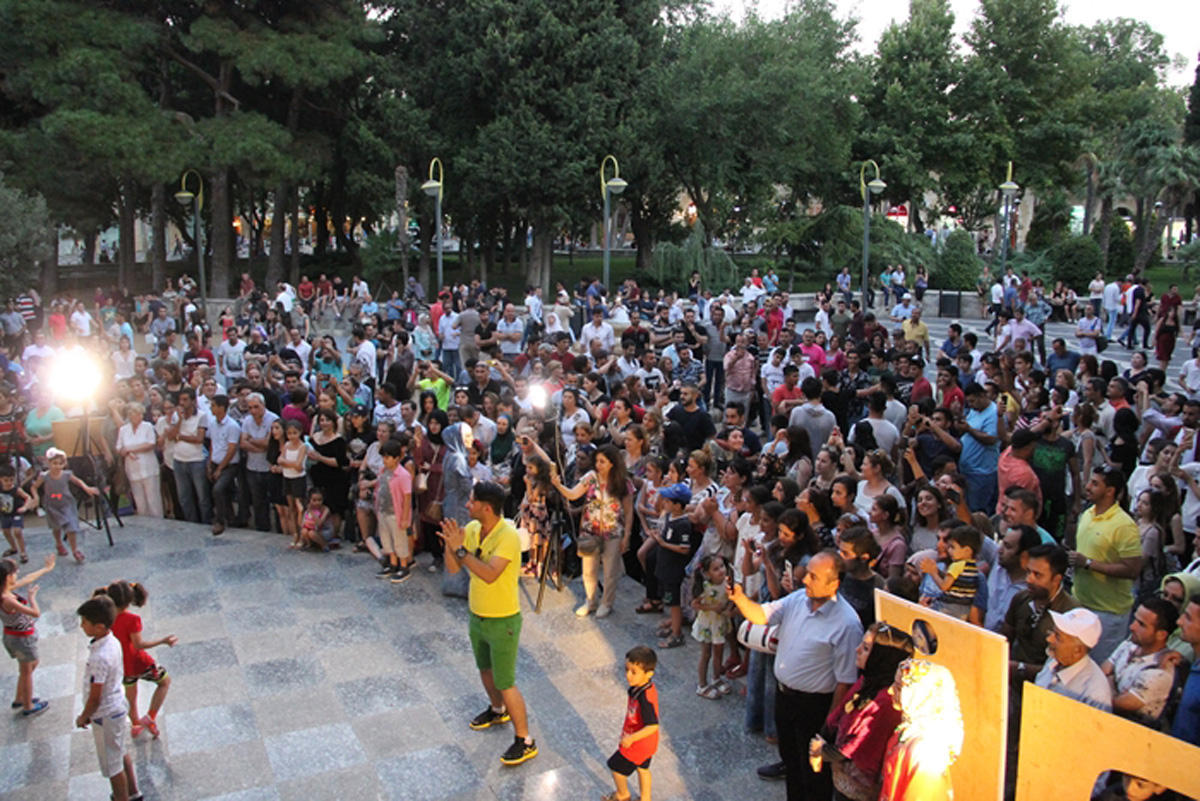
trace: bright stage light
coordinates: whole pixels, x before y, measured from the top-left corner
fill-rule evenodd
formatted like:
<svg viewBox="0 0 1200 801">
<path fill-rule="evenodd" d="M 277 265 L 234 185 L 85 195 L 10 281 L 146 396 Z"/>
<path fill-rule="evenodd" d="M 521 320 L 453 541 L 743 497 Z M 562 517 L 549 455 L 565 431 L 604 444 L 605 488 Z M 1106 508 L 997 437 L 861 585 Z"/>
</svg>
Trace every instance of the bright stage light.
<svg viewBox="0 0 1200 801">
<path fill-rule="evenodd" d="M 61 352 L 51 361 L 48 382 L 49 388 L 56 399 L 68 401 L 76 404 L 87 401 L 94 397 L 102 379 L 101 370 L 95 358 L 82 349 L 76 348 Z"/>
<path fill-rule="evenodd" d="M 531 385 L 528 392 L 528 398 L 530 403 L 533 408 L 539 411 L 543 411 L 546 407 L 549 400 L 549 396 L 545 386 L 539 383 Z"/>
</svg>

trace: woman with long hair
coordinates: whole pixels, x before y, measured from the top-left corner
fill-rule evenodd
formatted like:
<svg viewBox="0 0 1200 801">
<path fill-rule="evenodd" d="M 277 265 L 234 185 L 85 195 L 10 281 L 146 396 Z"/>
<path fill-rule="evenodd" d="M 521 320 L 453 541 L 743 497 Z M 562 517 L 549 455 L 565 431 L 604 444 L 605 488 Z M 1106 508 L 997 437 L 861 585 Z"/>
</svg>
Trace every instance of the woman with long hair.
<svg viewBox="0 0 1200 801">
<path fill-rule="evenodd" d="M 882 622 L 877 622 L 868 627 L 856 652 L 856 663 L 860 676 L 847 692 L 844 702 L 830 712 L 821 731 L 809 744 L 810 761 L 814 770 L 819 771 L 822 763 L 828 761 L 831 768 L 836 801 L 875 801 L 879 798 L 884 751 L 887 742 L 903 719 L 891 693 L 899 665 L 913 655 L 914 647 L 908 633 Z"/>
<path fill-rule="evenodd" d="M 832 491 L 833 482 L 838 472 L 838 464 L 840 460 L 840 452 L 834 445 L 824 445 L 818 451 L 813 461 L 813 474 L 807 486 Z"/>
<path fill-rule="evenodd" d="M 945 496 L 937 487 L 931 484 L 925 484 L 918 489 L 915 495 L 911 518 L 911 550 L 915 552 L 935 548 L 937 544 L 937 531 L 941 522 L 954 516 L 946 503 Z"/>
<path fill-rule="evenodd" d="M 267 440 L 266 457 L 269 467 L 267 482 L 267 496 L 275 511 L 278 519 L 280 532 L 293 538 L 296 536 L 292 521 L 293 517 L 291 505 L 286 493 L 283 475 L 283 467 L 279 462 L 286 439 L 285 422 L 277 418 L 271 424 Z"/>
<path fill-rule="evenodd" d="M 632 479 L 639 480 L 643 478 L 646 464 L 651 458 L 649 451 L 649 442 L 644 429 L 640 425 L 634 424 L 628 428 L 625 433 L 623 449 L 624 459 L 627 470 Z"/>
<path fill-rule="evenodd" d="M 829 492 L 810 485 L 798 495 L 795 502 L 796 508 L 806 515 L 819 543 L 821 548 L 836 548 L 835 531 L 837 523 L 838 513 L 833 504 Z"/>
<path fill-rule="evenodd" d="M 813 466 L 811 442 L 807 429 L 801 426 L 789 426 L 787 430 L 788 450 L 784 458 L 785 469 L 786 475 L 802 487 L 806 486 L 813 474 Z"/>
<path fill-rule="evenodd" d="M 621 555 L 628 549 L 633 527 L 633 487 L 626 473 L 624 460 L 617 448 L 610 444 L 602 447 L 595 453 L 594 468 L 572 487 L 564 486 L 555 466 L 551 468 L 551 482 L 568 502 L 587 496 L 580 524 L 578 546 L 582 544 L 587 548 L 578 548 L 582 563 L 586 599 L 576 610 L 577 617 L 584 617 L 594 612 L 599 619 L 611 614 L 622 562 Z M 601 562 L 604 570 L 604 594 L 598 599 L 597 595 Z"/>
<path fill-rule="evenodd" d="M 861 479 L 858 484 L 855 500 L 855 505 L 862 516 L 866 517 L 876 499 L 884 495 L 891 495 L 899 505 L 903 505 L 904 499 L 902 493 L 886 478 L 893 474 L 893 463 L 885 452 L 880 449 L 875 449 L 867 452 L 864 456 L 861 468 Z"/>
<path fill-rule="evenodd" d="M 884 494 L 876 498 L 869 512 L 869 520 L 873 527 L 875 539 L 882 550 L 876 564 L 876 569 L 885 580 L 903 576 L 905 560 L 908 554 L 908 547 L 904 529 L 904 515 L 901 505 L 893 496 Z"/>
</svg>

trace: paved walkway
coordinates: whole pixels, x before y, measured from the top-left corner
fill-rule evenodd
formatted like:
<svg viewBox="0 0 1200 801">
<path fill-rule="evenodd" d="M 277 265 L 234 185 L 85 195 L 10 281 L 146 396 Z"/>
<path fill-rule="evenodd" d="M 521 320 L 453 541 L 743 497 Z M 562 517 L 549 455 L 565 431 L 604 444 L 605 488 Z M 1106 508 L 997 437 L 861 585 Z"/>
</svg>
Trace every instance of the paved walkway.
<svg viewBox="0 0 1200 801">
<path fill-rule="evenodd" d="M 653 617 L 633 614 L 639 586 L 622 578 L 617 613 L 605 620 L 577 620 L 571 612 L 583 590 L 577 580 L 562 594 L 549 591 L 542 615 L 531 612 L 537 584 L 522 580 L 523 630 L 518 679 L 531 710 L 531 727 L 541 755 L 520 767 L 504 768 L 497 759 L 511 740 L 511 729 L 473 732 L 465 724 L 485 703 L 468 647 L 465 601 L 440 596 L 439 577 L 421 570 L 400 587 L 375 580 L 369 557 L 343 552 L 326 555 L 290 552 L 282 535 L 233 530 L 216 539 L 199 525 L 131 517 L 112 548 L 89 532 L 84 566 L 65 560 L 41 582 L 40 665 L 35 675 L 35 692 L 52 703 L 35 719 L 10 718 L 0 729 L 0 800 L 103 799 L 109 788 L 98 772 L 91 734 L 72 727 L 82 704 L 81 685 L 87 645 L 73 611 L 95 588 L 119 577 L 145 582 L 151 599 L 141 612 L 148 637 L 178 634 L 179 646 L 152 651 L 175 680 L 162 715 L 160 740 L 139 739 L 134 750 L 138 774 L 147 800 L 386 799 L 593 799 L 612 788 L 604 762 L 617 745 L 625 704 L 623 654 L 635 644 L 652 644 Z M 653 767 L 655 799 L 783 799 L 783 787 L 759 781 L 752 771 L 775 753 L 760 737 L 742 733 L 740 696 L 709 702 L 694 695 L 698 647 L 690 641 L 687 647 L 663 653 L 657 677 L 665 732 Z M 30 521 L 31 566 L 50 548 L 50 534 Z M 12 697 L 17 665 L 6 658 L 0 671 L 0 691 Z M 141 686 L 142 710 L 149 699 L 149 685 Z"/>
</svg>

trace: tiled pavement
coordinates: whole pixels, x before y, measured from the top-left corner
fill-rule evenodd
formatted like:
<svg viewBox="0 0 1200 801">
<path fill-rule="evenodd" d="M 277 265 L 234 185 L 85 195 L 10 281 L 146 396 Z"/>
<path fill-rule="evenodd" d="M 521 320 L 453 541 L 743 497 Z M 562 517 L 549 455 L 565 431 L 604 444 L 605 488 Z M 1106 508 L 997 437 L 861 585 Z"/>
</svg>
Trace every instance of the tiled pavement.
<svg viewBox="0 0 1200 801">
<path fill-rule="evenodd" d="M 562 595 L 549 590 L 542 615 L 531 611 L 537 584 L 522 579 L 523 627 L 517 679 L 529 705 L 540 756 L 514 769 L 499 765 L 498 756 L 511 740 L 511 728 L 474 733 L 465 724 L 486 702 L 469 652 L 465 601 L 441 597 L 438 577 L 421 570 L 399 587 L 375 580 L 369 557 L 345 552 L 323 555 L 288 551 L 283 536 L 231 529 L 217 539 L 198 525 L 131 517 L 110 549 L 95 532 L 87 534 L 85 566 L 66 560 L 41 581 L 40 665 L 35 674 L 35 693 L 51 701 L 48 711 L 28 721 L 16 715 L 0 727 L 0 800 L 107 799 L 108 783 L 99 776 L 91 734 L 72 727 L 80 708 L 86 640 L 72 611 L 96 587 L 118 578 L 143 581 L 151 596 L 142 613 L 147 637 L 176 633 L 181 643 L 152 651 L 174 678 L 156 741 L 143 734 L 134 749 L 142 792 L 149 799 L 246 801 L 340 799 L 515 800 L 597 798 L 612 788 L 605 762 L 618 740 L 624 709 L 623 655 L 633 644 L 652 644 L 653 617 L 633 614 L 639 586 L 622 578 L 617 613 L 605 620 L 577 620 L 571 612 L 583 589 L 577 580 Z M 775 755 L 761 738 L 741 732 L 742 699 L 736 693 L 714 703 L 694 695 L 697 646 L 662 653 L 658 676 L 664 735 L 653 765 L 655 799 L 783 799 L 783 787 L 758 781 L 753 769 Z M 50 547 L 49 533 L 30 519 L 31 568 Z M 0 691 L 12 697 L 17 664 L 5 657 L 0 673 Z M 139 700 L 144 711 L 152 687 L 143 683 Z"/>
</svg>

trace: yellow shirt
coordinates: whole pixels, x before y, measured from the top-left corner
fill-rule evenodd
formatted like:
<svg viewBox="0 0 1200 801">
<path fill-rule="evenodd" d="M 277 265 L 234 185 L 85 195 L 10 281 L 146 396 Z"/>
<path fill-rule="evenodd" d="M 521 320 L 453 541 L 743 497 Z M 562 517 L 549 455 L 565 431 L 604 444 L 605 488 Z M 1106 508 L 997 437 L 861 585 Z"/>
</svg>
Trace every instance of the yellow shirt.
<svg viewBox="0 0 1200 801">
<path fill-rule="evenodd" d="M 906 340 L 925 344 L 929 344 L 929 331 L 927 325 L 923 322 L 913 324 L 912 319 L 905 319 L 901 326 Z"/>
<path fill-rule="evenodd" d="M 520 612 L 518 590 L 521 561 L 521 550 L 519 536 L 511 521 L 502 518 L 480 544 L 481 523 L 476 520 L 469 523 L 464 530 L 464 548 L 484 562 L 490 562 L 495 554 L 509 561 L 499 577 L 489 584 L 471 572 L 469 586 L 469 610 L 480 617 L 495 618 L 507 617 Z"/>
<path fill-rule="evenodd" d="M 1138 525 L 1118 504 L 1114 504 L 1102 514 L 1096 514 L 1094 506 L 1085 510 L 1080 517 L 1077 530 L 1077 551 L 1095 562 L 1112 563 L 1143 555 Z M 1081 605 L 1092 610 L 1120 614 L 1128 613 L 1133 605 L 1133 579 L 1112 577 L 1084 568 L 1075 568 L 1074 596 Z"/>
</svg>

